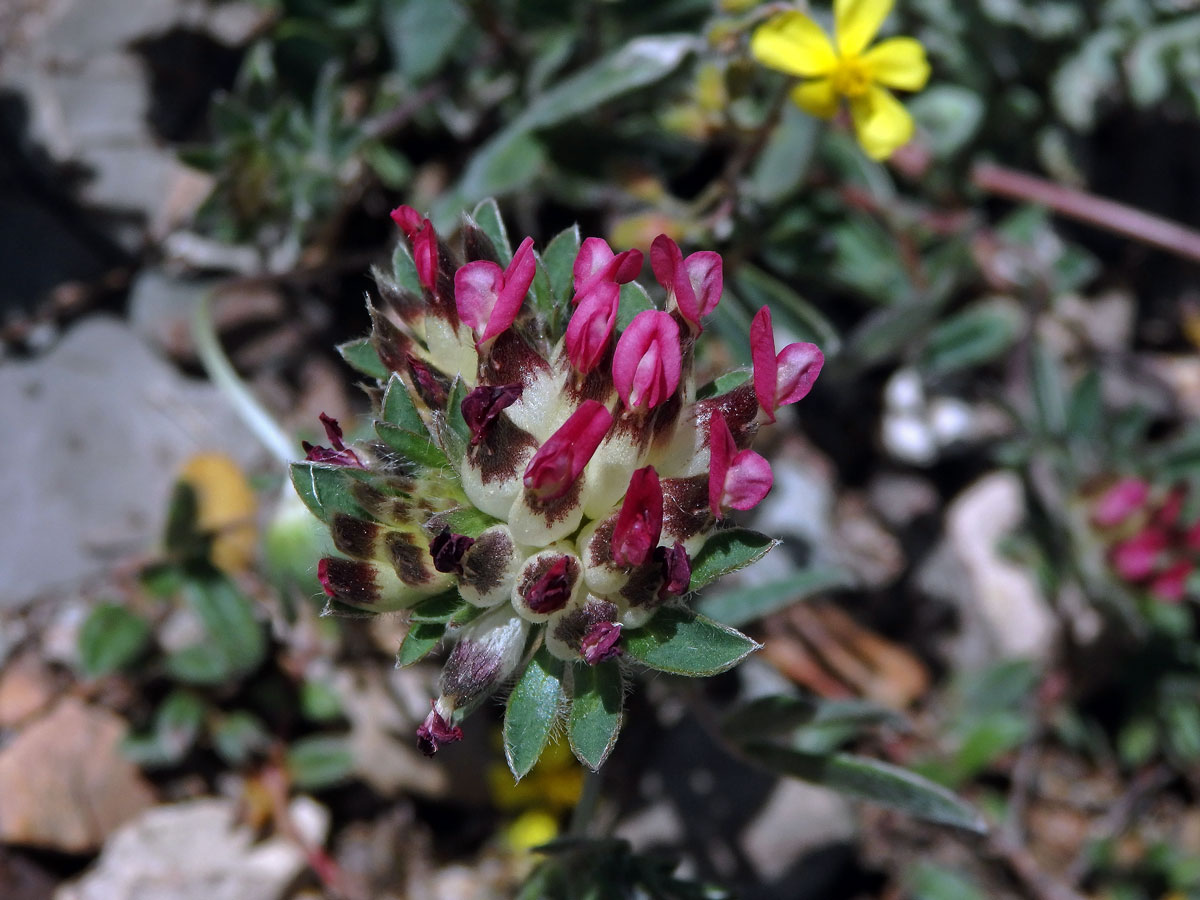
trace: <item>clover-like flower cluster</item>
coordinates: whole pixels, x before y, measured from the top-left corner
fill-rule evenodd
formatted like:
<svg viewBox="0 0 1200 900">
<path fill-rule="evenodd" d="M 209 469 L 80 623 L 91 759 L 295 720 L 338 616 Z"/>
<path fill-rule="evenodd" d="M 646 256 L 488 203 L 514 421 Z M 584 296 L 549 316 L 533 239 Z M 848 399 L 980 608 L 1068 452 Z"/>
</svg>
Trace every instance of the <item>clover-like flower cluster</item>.
<svg viewBox="0 0 1200 900">
<path fill-rule="evenodd" d="M 1196 595 L 1196 577 L 1200 570 L 1200 520 L 1184 514 L 1188 491 L 1185 484 L 1163 490 L 1138 477 L 1124 477 L 1110 484 L 1092 503 L 1090 514 L 1091 523 L 1107 538 L 1109 564 L 1121 580 L 1144 591 L 1153 599 L 1173 603 Z"/>
<path fill-rule="evenodd" d="M 371 304 L 373 355 L 364 368 L 380 379 L 378 441 L 347 447 L 337 423 L 323 417 L 331 447 L 306 447 L 308 462 L 296 464 L 294 482 L 311 509 L 328 523 L 338 555 L 321 560 L 317 574 L 332 604 L 373 612 L 412 609 L 413 626 L 399 655 L 405 664 L 432 648 L 444 632 L 457 639 L 443 670 L 439 696 L 417 736 L 425 753 L 461 737 L 461 718 L 524 665 L 536 643 L 565 664 L 592 667 L 621 655 L 624 638 L 690 591 L 693 557 L 722 525 L 728 510 L 752 508 L 771 490 L 772 469 L 749 445 L 761 421 L 775 421 L 777 409 L 807 395 L 824 361 L 813 344 L 794 343 L 776 352 L 769 309 L 754 317 L 751 335 L 753 377 L 699 398 L 692 374 L 694 349 L 705 318 L 722 298 L 722 259 L 713 251 L 684 254 L 672 239 L 660 235 L 649 250 L 651 269 L 666 295 L 661 310 L 635 282 L 644 265 L 640 250 L 613 251 L 603 239 L 564 232 L 539 258 L 529 237 L 512 253 L 498 219 L 487 231 L 467 216 L 462 229 L 464 263 L 459 263 L 428 220 L 408 206 L 391 213 L 412 251 L 399 246 L 392 276 L 376 272 L 380 298 Z"/>
</svg>

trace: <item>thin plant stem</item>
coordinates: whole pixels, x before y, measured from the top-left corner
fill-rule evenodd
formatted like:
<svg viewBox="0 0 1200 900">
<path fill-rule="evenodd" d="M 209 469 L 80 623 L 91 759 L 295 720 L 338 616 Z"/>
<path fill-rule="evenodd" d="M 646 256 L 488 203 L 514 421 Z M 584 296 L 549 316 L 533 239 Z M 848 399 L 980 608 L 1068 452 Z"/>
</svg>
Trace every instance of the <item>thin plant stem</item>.
<svg viewBox="0 0 1200 900">
<path fill-rule="evenodd" d="M 226 396 L 239 417 L 267 449 L 286 466 L 297 458 L 297 452 L 292 439 L 255 397 L 237 373 L 222 348 L 214 326 L 211 310 L 211 293 L 205 293 L 196 305 L 192 319 L 192 331 L 197 353 L 203 367 L 211 380 Z"/>
<path fill-rule="evenodd" d="M 566 836 L 581 839 L 587 837 L 590 826 L 594 817 L 600 794 L 602 776 L 598 771 L 588 770 L 585 775 L 584 783 L 579 800 L 574 809 Z"/>
<path fill-rule="evenodd" d="M 972 172 L 972 182 L 986 192 L 1045 206 L 1056 213 L 1102 229 L 1114 232 L 1200 263 L 1200 233 L 1178 223 L 1111 200 L 1014 170 L 991 164 L 980 164 Z"/>
</svg>

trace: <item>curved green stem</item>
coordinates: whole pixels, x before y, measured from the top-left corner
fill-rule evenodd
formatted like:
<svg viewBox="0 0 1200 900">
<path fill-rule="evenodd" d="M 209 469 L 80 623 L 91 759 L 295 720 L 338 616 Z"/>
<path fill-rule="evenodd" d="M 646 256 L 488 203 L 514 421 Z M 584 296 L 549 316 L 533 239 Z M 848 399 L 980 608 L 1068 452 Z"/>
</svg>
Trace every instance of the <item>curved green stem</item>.
<svg viewBox="0 0 1200 900">
<path fill-rule="evenodd" d="M 193 311 L 192 324 L 193 337 L 200 362 L 211 380 L 226 395 L 239 417 L 270 452 L 286 466 L 299 457 L 293 440 L 254 396 L 235 370 L 222 348 L 214 326 L 210 308 L 211 292 L 203 294 Z"/>
</svg>

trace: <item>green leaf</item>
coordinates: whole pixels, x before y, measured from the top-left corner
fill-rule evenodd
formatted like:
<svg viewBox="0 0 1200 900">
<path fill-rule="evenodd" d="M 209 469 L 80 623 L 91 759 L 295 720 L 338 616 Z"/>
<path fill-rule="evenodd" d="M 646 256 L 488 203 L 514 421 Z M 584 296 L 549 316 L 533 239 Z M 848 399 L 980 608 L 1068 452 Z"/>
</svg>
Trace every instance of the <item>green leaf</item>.
<svg viewBox="0 0 1200 900">
<path fill-rule="evenodd" d="M 78 647 L 81 669 L 85 677 L 94 678 L 110 674 L 130 664 L 143 652 L 150 638 L 150 627 L 146 621 L 123 607 L 113 604 L 101 604 L 92 610 L 79 632 Z"/>
<path fill-rule="evenodd" d="M 512 194 L 530 184 L 547 166 L 546 152 L 542 143 L 524 129 L 514 129 L 512 125 L 494 136 L 475 152 L 465 169 L 457 187 L 441 197 L 434 209 L 434 222 L 441 231 L 449 227 L 461 209 L 480 198 Z M 477 209 L 474 217 L 479 225 L 492 236 Z M 503 257 L 504 251 L 497 243 L 497 250 Z M 511 260 L 511 248 L 507 254 Z"/>
<path fill-rule="evenodd" d="M 621 646 L 629 657 L 652 669 L 687 676 L 711 676 L 731 668 L 761 645 L 740 632 L 684 608 L 669 607 L 661 609 L 645 626 L 622 635 Z"/>
<path fill-rule="evenodd" d="M 174 762 L 182 759 L 194 744 L 204 720 L 206 708 L 204 702 L 195 694 L 187 690 L 178 689 L 171 692 L 160 705 L 156 713 L 154 729 L 156 741 L 166 752 L 170 761 Z"/>
<path fill-rule="evenodd" d="M 578 759 L 594 771 L 599 769 L 615 745 L 620 732 L 624 694 L 619 664 L 614 659 L 591 666 L 583 663 L 575 664 L 572 671 L 571 703 L 568 721 L 568 735 L 571 748 Z"/>
<path fill-rule="evenodd" d="M 464 447 L 471 437 L 470 429 L 462 413 L 462 402 L 466 395 L 467 389 L 465 381 L 460 376 L 455 379 L 447 405 L 447 422 L 450 428 L 462 440 Z"/>
<path fill-rule="evenodd" d="M 475 538 L 487 528 L 496 524 L 500 521 L 472 506 L 463 506 L 436 515 L 436 522 L 442 527 L 447 527 L 453 532 Z"/>
<path fill-rule="evenodd" d="M 416 267 L 409 248 L 403 240 L 396 243 L 392 259 L 392 275 L 396 284 L 418 297 L 422 295 L 423 289 Z"/>
<path fill-rule="evenodd" d="M 382 441 L 405 460 L 418 466 L 430 468 L 444 468 L 450 464 L 446 454 L 434 444 L 423 430 L 418 434 L 387 422 L 377 421 L 375 425 L 376 432 Z"/>
<path fill-rule="evenodd" d="M 1066 393 L 1058 363 L 1045 345 L 1039 343 L 1034 345 L 1032 357 L 1033 370 L 1032 374 L 1033 390 L 1041 428 L 1046 435 L 1061 436 L 1066 423 Z"/>
<path fill-rule="evenodd" d="M 564 304 L 568 303 L 573 292 L 573 267 L 581 245 L 581 236 L 578 223 L 560 232 L 546 247 L 541 257 L 547 271 L 553 296 L 558 303 Z"/>
<path fill-rule="evenodd" d="M 754 739 L 787 734 L 808 726 L 850 725 L 856 730 L 883 725 L 904 730 L 910 729 L 907 721 L 894 711 L 867 701 L 857 700 L 829 700 L 814 696 L 768 695 L 751 700 L 734 710 L 721 724 L 722 733 L 735 742 L 744 743 Z"/>
<path fill-rule="evenodd" d="M 513 252 L 502 217 L 495 199 L 489 198 L 481 201 L 474 209 L 472 217 L 480 228 L 491 240 L 500 258 L 500 265 L 507 267 L 512 260 Z"/>
<path fill-rule="evenodd" d="M 995 361 L 1009 350 L 1019 337 L 1025 323 L 1025 316 L 1019 305 L 1008 297 L 995 299 L 974 304 L 939 323 L 930 334 L 922 358 L 923 365 L 931 374 L 942 375 Z"/>
<path fill-rule="evenodd" d="M 396 666 L 403 669 L 422 659 L 435 649 L 444 636 L 446 628 L 445 624 L 434 622 L 413 622 L 398 648 Z"/>
<path fill-rule="evenodd" d="M 394 148 L 378 141 L 370 141 L 363 148 L 364 159 L 385 187 L 394 190 L 398 190 L 406 185 L 412 176 L 413 168 L 407 157 Z"/>
<path fill-rule="evenodd" d="M 534 656 L 508 698 L 503 728 L 505 756 L 511 771 L 518 781 L 526 775 L 538 761 L 546 745 L 565 700 L 565 693 L 562 683 L 564 663 L 551 655 L 543 645 Z"/>
<path fill-rule="evenodd" d="M 354 487 L 357 482 L 370 479 L 370 475 L 360 470 L 326 464 L 306 462 L 296 462 L 291 465 L 290 470 L 293 484 L 300 498 L 317 518 L 328 524 L 335 514 L 339 513 L 366 521 L 375 522 L 375 518 L 362 507 L 354 496 Z"/>
<path fill-rule="evenodd" d="M 906 875 L 907 895 L 914 900 L 987 900 L 987 896 L 975 883 L 959 872 L 925 861 L 920 861 Z"/>
<path fill-rule="evenodd" d="M 381 413 L 383 421 L 416 434 L 428 434 L 424 421 L 416 407 L 406 386 L 397 374 L 393 373 L 388 380 L 381 406 Z"/>
<path fill-rule="evenodd" d="M 697 591 L 724 575 L 748 566 L 765 556 L 779 541 L 748 529 L 735 527 L 717 531 L 708 539 L 692 560 L 692 573 L 688 591 Z"/>
<path fill-rule="evenodd" d="M 641 284 L 636 281 L 632 281 L 620 286 L 620 297 L 617 322 L 617 329 L 621 331 L 625 330 L 636 315 L 642 311 L 651 310 L 656 308 L 649 295 Z"/>
<path fill-rule="evenodd" d="M 727 625 L 740 627 L 824 592 L 852 586 L 855 581 L 849 572 L 836 568 L 808 570 L 778 581 L 716 593 L 703 597 L 697 605 L 698 611 Z"/>
<path fill-rule="evenodd" d="M 917 818 L 984 834 L 988 831 L 987 824 L 977 810 L 943 787 L 900 767 L 855 755 L 839 753 L 827 755 L 807 753 L 771 744 L 755 743 L 747 746 L 746 751 L 751 758 L 772 771 L 831 788 L 846 794 L 904 812 Z"/>
<path fill-rule="evenodd" d="M 532 130 L 559 124 L 595 108 L 616 97 L 658 81 L 679 66 L 683 60 L 700 43 L 695 35 L 651 35 L 635 38 L 612 54 L 560 81 L 550 90 L 533 100 L 510 127 L 516 130 Z"/>
<path fill-rule="evenodd" d="M 228 578 L 216 574 L 191 581 L 187 586 L 185 593 L 193 609 L 204 624 L 212 648 L 225 656 L 231 673 L 245 674 L 258 667 L 265 655 L 266 647 L 265 632 L 255 616 L 253 604 Z"/>
<path fill-rule="evenodd" d="M 243 710 L 237 710 L 219 718 L 212 730 L 212 739 L 215 750 L 229 766 L 238 767 L 247 763 L 254 754 L 265 751 L 270 743 L 270 736 L 262 722 L 252 714 Z"/>
<path fill-rule="evenodd" d="M 319 735 L 298 740 L 289 749 L 286 756 L 286 766 L 295 787 L 301 790 L 317 790 L 333 786 L 349 779 L 353 773 L 355 759 L 345 738 Z"/>
<path fill-rule="evenodd" d="M 460 42 L 460 35 L 469 18 L 458 3 L 445 0 L 388 0 L 383 4 L 382 19 L 385 36 L 394 53 L 398 70 L 408 81 L 418 83 L 435 73 L 448 59 Z"/>
<path fill-rule="evenodd" d="M 541 315 L 550 320 L 549 333 L 558 336 L 559 321 L 565 309 L 556 302 L 548 272 L 540 255 L 534 250 L 535 273 L 531 288 L 532 302 Z"/>
<path fill-rule="evenodd" d="M 762 204 L 777 204 L 786 199 L 802 185 L 807 176 L 822 127 L 820 121 L 787 103 L 782 113 L 779 124 L 772 132 L 752 170 L 748 186 L 748 193 Z"/>
<path fill-rule="evenodd" d="M 439 623 L 445 626 L 461 609 L 466 604 L 455 589 L 451 589 L 422 601 L 413 607 L 410 618 L 413 623 Z"/>
<path fill-rule="evenodd" d="M 390 373 L 389 369 L 383 364 L 369 338 L 361 338 L 338 345 L 337 349 L 347 364 L 363 375 L 383 381 L 387 379 Z"/>
<path fill-rule="evenodd" d="M 965 147 L 975 135 L 982 121 L 985 110 L 983 101 L 977 93 L 961 86 L 944 84 L 934 86 L 923 92 L 908 104 L 934 155 L 941 159 L 951 157 Z"/>
<path fill-rule="evenodd" d="M 705 399 L 726 394 L 750 380 L 752 376 L 752 370 L 744 368 L 740 368 L 719 376 L 712 381 L 697 390 L 697 399 Z"/>
<path fill-rule="evenodd" d="M 195 489 L 192 485 L 183 481 L 177 481 L 173 487 L 168 507 L 163 543 L 167 553 L 174 561 L 181 562 L 207 558 L 210 550 L 211 539 L 200 530 L 197 523 L 198 511 L 198 500 Z"/>
<path fill-rule="evenodd" d="M 167 673 L 176 680 L 186 683 L 200 685 L 217 685 L 225 682 L 233 677 L 234 669 L 226 654 L 216 647 L 205 644 L 196 644 L 171 653 L 164 661 L 164 666 Z"/>
</svg>

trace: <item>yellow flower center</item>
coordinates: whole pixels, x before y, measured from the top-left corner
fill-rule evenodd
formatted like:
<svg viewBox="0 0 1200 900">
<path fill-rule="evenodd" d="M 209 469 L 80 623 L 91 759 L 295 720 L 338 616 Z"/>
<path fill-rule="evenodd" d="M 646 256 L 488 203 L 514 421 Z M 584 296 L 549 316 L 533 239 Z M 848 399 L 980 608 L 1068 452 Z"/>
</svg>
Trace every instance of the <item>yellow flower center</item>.
<svg viewBox="0 0 1200 900">
<path fill-rule="evenodd" d="M 836 93 L 849 98 L 861 97 L 867 93 L 872 83 L 871 73 L 867 64 L 858 57 L 844 57 L 839 59 L 836 66 L 831 75 L 833 89 Z"/>
</svg>

